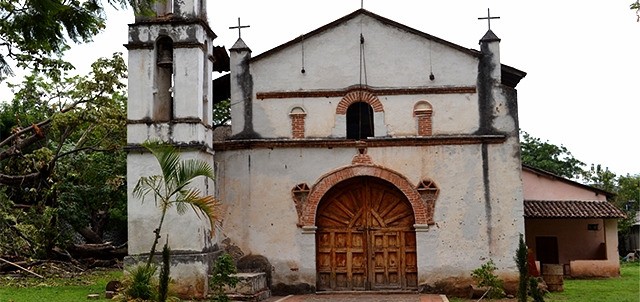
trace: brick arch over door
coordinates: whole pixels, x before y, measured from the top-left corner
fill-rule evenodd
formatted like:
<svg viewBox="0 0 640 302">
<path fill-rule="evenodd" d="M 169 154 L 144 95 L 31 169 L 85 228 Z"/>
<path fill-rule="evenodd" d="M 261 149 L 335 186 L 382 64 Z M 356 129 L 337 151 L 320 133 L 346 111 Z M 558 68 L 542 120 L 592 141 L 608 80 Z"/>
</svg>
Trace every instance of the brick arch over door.
<svg viewBox="0 0 640 302">
<path fill-rule="evenodd" d="M 338 104 L 336 111 L 336 114 L 345 115 L 348 108 L 351 104 L 358 102 L 364 102 L 368 104 L 372 107 L 374 112 L 384 112 L 382 104 L 378 98 L 373 94 L 365 90 L 356 90 L 350 92 L 345 96 L 342 99 Z"/>
<path fill-rule="evenodd" d="M 428 214 L 429 212 L 422 201 L 419 193 L 406 177 L 397 172 L 383 167 L 372 165 L 354 165 L 338 169 L 322 176 L 310 190 L 305 207 L 303 211 L 301 224 L 304 226 L 314 226 L 316 223 L 316 215 L 318 206 L 321 199 L 332 187 L 341 182 L 348 179 L 359 176 L 369 176 L 379 178 L 388 181 L 399 189 L 408 199 L 413 209 L 416 224 L 427 224 L 429 220 Z"/>
</svg>

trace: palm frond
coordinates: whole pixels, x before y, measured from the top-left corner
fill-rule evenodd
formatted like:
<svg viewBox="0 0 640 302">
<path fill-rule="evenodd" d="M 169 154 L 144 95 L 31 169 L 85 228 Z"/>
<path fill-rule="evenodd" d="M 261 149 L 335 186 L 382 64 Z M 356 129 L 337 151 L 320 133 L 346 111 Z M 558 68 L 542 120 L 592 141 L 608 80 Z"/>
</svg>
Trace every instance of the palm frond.
<svg viewBox="0 0 640 302">
<path fill-rule="evenodd" d="M 167 144 L 163 144 L 157 141 L 147 141 L 141 145 L 149 150 L 156 158 L 159 163 L 167 192 L 171 192 L 175 191 L 175 187 L 177 182 L 176 171 L 178 171 L 180 166 L 180 153 L 172 146 Z"/>
<path fill-rule="evenodd" d="M 161 176 L 157 175 L 141 177 L 136 184 L 133 190 L 133 195 L 138 198 L 141 198 L 143 202 L 146 197 L 149 193 L 153 193 L 153 194 L 157 202 L 157 198 L 162 196 L 161 192 L 164 184 Z"/>
<path fill-rule="evenodd" d="M 212 231 L 215 227 L 215 223 L 219 217 L 218 209 L 220 204 L 214 197 L 210 195 L 204 196 L 200 196 L 200 191 L 196 189 L 188 189 L 180 192 L 180 197 L 176 199 L 173 203 L 177 204 L 176 205 L 177 209 L 181 206 L 185 206 L 185 211 L 187 206 L 191 206 L 194 212 L 201 219 L 200 214 L 204 214 L 204 215 L 209 221 Z"/>
<path fill-rule="evenodd" d="M 213 170 L 210 165 L 206 162 L 201 160 L 195 159 L 188 160 L 182 161 L 175 173 L 176 173 L 176 186 L 172 193 L 178 193 L 191 183 L 196 177 L 202 176 L 213 180 Z"/>
</svg>

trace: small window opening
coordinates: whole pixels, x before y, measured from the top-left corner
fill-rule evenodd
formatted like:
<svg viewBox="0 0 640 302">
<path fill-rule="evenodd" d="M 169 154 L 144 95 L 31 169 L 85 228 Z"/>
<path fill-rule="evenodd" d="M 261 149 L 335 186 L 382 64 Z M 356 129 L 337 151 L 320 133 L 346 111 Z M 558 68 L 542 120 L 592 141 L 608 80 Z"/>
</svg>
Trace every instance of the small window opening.
<svg viewBox="0 0 640 302">
<path fill-rule="evenodd" d="M 157 41 L 156 48 L 156 77 L 155 82 L 156 90 L 154 99 L 153 114 L 153 120 L 160 122 L 165 122 L 170 121 L 173 116 L 173 62 L 173 41 L 168 37 L 162 37 Z"/>
<path fill-rule="evenodd" d="M 588 224 L 587 229 L 590 231 L 598 231 L 599 229 L 599 224 Z"/>
<path fill-rule="evenodd" d="M 373 108 L 368 103 L 362 102 L 356 102 L 349 106 L 346 113 L 347 125 L 347 139 L 365 139 L 368 137 L 373 137 L 374 135 Z"/>
</svg>

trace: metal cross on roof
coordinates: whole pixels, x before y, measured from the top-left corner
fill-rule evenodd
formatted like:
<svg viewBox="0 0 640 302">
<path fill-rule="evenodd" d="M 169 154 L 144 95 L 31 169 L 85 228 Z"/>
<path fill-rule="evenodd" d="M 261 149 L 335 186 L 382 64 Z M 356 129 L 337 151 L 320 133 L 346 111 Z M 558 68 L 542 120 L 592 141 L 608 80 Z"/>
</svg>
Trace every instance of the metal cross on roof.
<svg viewBox="0 0 640 302">
<path fill-rule="evenodd" d="M 238 26 L 229 27 L 229 29 L 238 29 L 239 37 L 240 39 L 241 37 L 241 30 L 242 28 L 246 28 L 250 27 L 249 25 L 243 26 L 242 26 L 240 21 L 240 17 L 238 17 Z"/>
<path fill-rule="evenodd" d="M 488 7 L 487 12 L 487 17 L 479 17 L 478 20 L 482 20 L 486 19 L 488 22 L 488 27 L 490 31 L 491 27 L 490 29 L 490 23 L 491 19 L 500 19 L 500 17 L 491 17 L 490 13 L 490 9 Z"/>
</svg>

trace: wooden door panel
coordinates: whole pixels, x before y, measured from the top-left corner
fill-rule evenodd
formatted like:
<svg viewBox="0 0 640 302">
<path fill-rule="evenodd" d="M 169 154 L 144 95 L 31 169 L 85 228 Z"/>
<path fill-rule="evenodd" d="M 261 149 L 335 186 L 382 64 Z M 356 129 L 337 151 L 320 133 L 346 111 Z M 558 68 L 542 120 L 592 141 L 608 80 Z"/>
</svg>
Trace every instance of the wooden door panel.
<svg viewBox="0 0 640 302">
<path fill-rule="evenodd" d="M 388 183 L 368 177 L 357 177 L 348 181 L 338 184 L 327 193 L 320 203 L 317 216 L 317 250 L 318 290 L 353 290 L 400 289 L 417 288 L 417 265 L 413 211 L 405 196 L 399 190 Z"/>
</svg>

